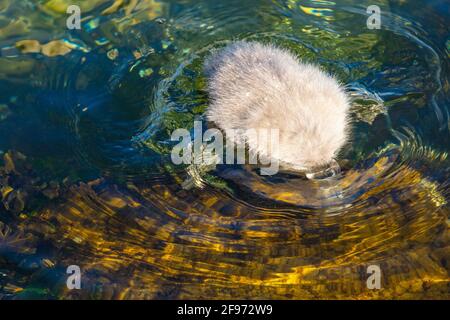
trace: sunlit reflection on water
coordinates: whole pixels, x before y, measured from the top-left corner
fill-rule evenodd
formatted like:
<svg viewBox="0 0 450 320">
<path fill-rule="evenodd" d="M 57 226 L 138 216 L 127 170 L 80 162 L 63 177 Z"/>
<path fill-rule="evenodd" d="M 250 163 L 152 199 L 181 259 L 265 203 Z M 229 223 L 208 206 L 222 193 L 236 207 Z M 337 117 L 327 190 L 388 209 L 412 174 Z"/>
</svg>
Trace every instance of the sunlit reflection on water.
<svg viewBox="0 0 450 320">
<path fill-rule="evenodd" d="M 266 299 L 389 298 L 406 299 L 429 298 L 448 299 L 449 132 L 448 101 L 448 40 L 439 5 L 418 10 L 416 1 L 405 1 L 401 6 L 382 2 L 385 15 L 382 30 L 367 30 L 365 3 L 318 1 L 230 1 L 224 2 L 106 1 L 78 1 L 84 15 L 82 31 L 65 30 L 67 0 L 0 2 L 0 148 L 3 159 L 0 173 L 0 298 L 85 298 L 126 299 L 241 298 Z M 283 170 L 275 176 L 261 176 L 254 166 L 222 165 L 197 171 L 203 187 L 183 188 L 189 169 L 170 163 L 170 133 L 179 128 L 192 129 L 194 119 L 201 118 L 208 104 L 202 67 L 205 56 L 213 49 L 222 46 L 236 38 L 276 43 L 307 61 L 318 63 L 345 83 L 352 100 L 352 140 L 329 170 L 300 174 Z M 74 264 L 82 269 L 82 290 L 68 290 L 66 268 Z M 380 290 L 367 288 L 368 266 L 378 265 L 382 273 Z M 29 3 L 36 4 L 36 10 L 30 10 Z"/>
</svg>

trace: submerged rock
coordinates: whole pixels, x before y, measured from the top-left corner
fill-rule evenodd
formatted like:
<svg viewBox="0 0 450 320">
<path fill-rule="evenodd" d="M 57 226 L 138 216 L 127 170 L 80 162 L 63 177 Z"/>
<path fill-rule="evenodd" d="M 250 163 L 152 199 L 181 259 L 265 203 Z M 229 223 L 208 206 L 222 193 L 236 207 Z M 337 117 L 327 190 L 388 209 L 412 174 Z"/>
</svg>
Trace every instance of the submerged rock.
<svg viewBox="0 0 450 320">
<path fill-rule="evenodd" d="M 62 41 L 60 40 L 55 40 L 43 45 L 42 46 L 42 54 L 46 55 L 47 56 L 52 57 L 60 55 L 65 55 L 73 50 Z"/>
<path fill-rule="evenodd" d="M 23 53 L 39 53 L 41 50 L 41 45 L 39 41 L 35 40 L 23 40 L 16 42 L 16 48 L 20 50 Z"/>
<path fill-rule="evenodd" d="M 7 211 L 16 214 L 24 213 L 25 211 L 34 209 L 40 207 L 40 204 L 47 204 L 49 200 L 57 199 L 60 196 L 62 188 L 59 183 L 55 181 L 45 182 L 35 173 L 25 156 L 19 152 L 13 151 L 9 151 L 3 155 L 3 166 L 0 167 L 0 192 L 2 207 Z"/>
</svg>

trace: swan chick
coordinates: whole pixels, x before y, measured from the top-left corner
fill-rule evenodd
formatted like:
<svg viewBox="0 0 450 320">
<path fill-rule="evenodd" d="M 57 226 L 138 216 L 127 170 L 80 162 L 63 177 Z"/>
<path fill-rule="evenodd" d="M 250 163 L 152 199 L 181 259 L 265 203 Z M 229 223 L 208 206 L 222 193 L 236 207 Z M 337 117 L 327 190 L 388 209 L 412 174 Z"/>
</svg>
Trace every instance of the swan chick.
<svg viewBox="0 0 450 320">
<path fill-rule="evenodd" d="M 304 170 L 327 165 L 332 162 L 348 139 L 349 123 L 349 100 L 343 88 L 336 79 L 312 64 L 302 62 L 290 52 L 272 45 L 251 42 L 239 41 L 231 44 L 209 56 L 205 61 L 204 69 L 208 84 L 207 89 L 210 99 L 210 103 L 206 112 L 206 118 L 225 132 L 232 130 L 239 133 L 238 141 L 245 141 L 250 151 L 268 159 L 277 160 L 281 164 L 289 168 Z M 248 132 L 253 129 L 278 129 L 278 148 L 271 148 L 270 136 L 265 138 L 260 136 L 258 141 Z"/>
</svg>

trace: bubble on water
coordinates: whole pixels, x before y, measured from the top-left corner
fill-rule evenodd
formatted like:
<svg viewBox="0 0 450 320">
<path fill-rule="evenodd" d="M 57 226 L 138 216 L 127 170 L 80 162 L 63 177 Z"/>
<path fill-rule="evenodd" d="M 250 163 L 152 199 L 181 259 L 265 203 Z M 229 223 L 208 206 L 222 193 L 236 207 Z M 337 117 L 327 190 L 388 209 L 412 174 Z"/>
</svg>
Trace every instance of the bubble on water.
<svg viewBox="0 0 450 320">
<path fill-rule="evenodd" d="M 107 52 L 107 56 L 110 60 L 114 60 L 119 56 L 119 52 L 118 49 L 114 48 Z"/>
</svg>

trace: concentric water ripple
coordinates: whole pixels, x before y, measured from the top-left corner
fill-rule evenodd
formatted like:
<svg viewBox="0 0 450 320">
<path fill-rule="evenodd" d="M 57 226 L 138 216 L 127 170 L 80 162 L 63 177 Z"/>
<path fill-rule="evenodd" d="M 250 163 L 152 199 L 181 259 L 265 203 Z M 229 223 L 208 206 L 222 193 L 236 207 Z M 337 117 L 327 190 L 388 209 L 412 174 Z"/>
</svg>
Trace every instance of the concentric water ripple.
<svg viewBox="0 0 450 320">
<path fill-rule="evenodd" d="M 51 38 L 58 37 L 70 44 L 71 52 L 59 57 L 22 53 L 1 58 L 18 66 L 7 69 L 0 60 L 1 92 L 7 97 L 15 97 L 13 115 L 0 123 L 1 150 L 17 149 L 29 157 L 25 159 L 5 152 L 5 165 L 1 170 L 3 202 L 11 206 L 18 201 L 7 188 L 22 190 L 21 181 L 60 181 L 57 198 L 24 206 L 22 212 L 0 209 L 0 298 L 39 296 L 63 298 L 239 298 L 268 299 L 347 298 L 448 298 L 448 225 L 450 120 L 448 114 L 448 50 L 445 46 L 446 26 L 433 8 L 427 8 L 429 20 L 419 21 L 411 0 L 403 6 L 383 2 L 382 30 L 369 30 L 366 26 L 366 2 L 345 1 L 233 1 L 213 2 L 203 1 L 140 1 L 136 7 L 125 6 L 110 14 L 107 1 L 86 1 L 89 15 L 81 32 L 52 31 Z M 208 104 L 202 62 L 211 51 L 237 39 L 271 42 L 288 49 L 305 61 L 317 63 L 344 83 L 352 99 L 352 140 L 337 159 L 342 172 L 324 179 L 309 179 L 283 172 L 273 177 L 260 176 L 256 167 L 221 165 L 201 173 L 204 188 L 183 189 L 183 182 L 189 177 L 188 168 L 170 163 L 171 133 L 181 127 L 192 131 L 194 119 L 202 119 L 205 129 L 209 125 L 202 116 Z M 39 23 L 32 19 L 25 23 L 36 34 L 4 35 L 8 29 L 0 28 L 0 38 L 7 46 L 28 36 L 46 42 L 50 34 L 39 32 Z M 84 291 L 72 291 L 65 289 L 66 266 L 75 264 L 82 267 Z M 379 265 L 383 273 L 381 290 L 367 290 L 367 266 Z M 63 18 L 56 8 L 45 4 L 39 7 L 55 22 L 63 24 Z M 26 188 L 27 198 L 49 194 L 30 182 Z M 26 6 L 15 10 L 28 17 Z M 9 159 L 16 164 L 12 171 Z M 32 162 L 33 170 L 24 165 Z M 44 20 L 42 29 L 50 23 Z"/>
</svg>

